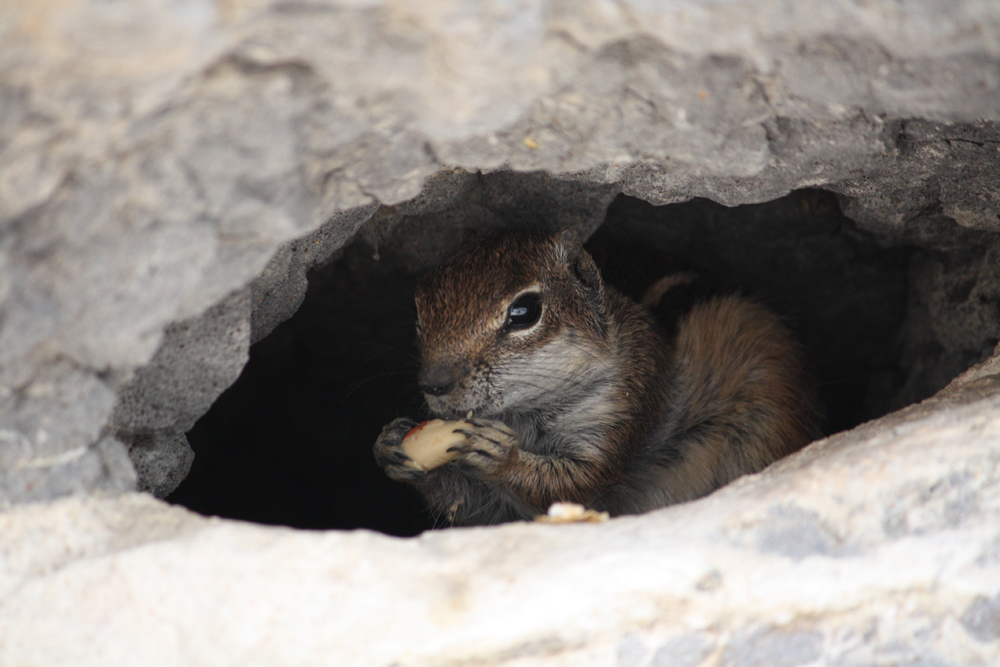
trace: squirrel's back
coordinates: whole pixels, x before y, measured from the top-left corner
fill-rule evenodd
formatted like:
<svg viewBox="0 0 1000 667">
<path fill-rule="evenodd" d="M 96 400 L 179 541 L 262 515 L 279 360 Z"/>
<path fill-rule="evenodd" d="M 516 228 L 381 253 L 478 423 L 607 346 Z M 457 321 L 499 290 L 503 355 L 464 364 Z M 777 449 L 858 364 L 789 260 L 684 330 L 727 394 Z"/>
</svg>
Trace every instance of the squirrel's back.
<svg viewBox="0 0 1000 667">
<path fill-rule="evenodd" d="M 821 412 L 813 383 L 803 368 L 799 345 L 776 315 L 756 301 L 737 295 L 718 294 L 690 302 L 689 311 L 678 318 L 673 344 L 673 361 L 666 407 L 629 466 L 626 482 L 610 490 L 605 501 L 619 513 L 634 513 L 703 496 L 742 475 L 760 471 L 774 461 L 794 452 L 820 435 Z"/>
</svg>

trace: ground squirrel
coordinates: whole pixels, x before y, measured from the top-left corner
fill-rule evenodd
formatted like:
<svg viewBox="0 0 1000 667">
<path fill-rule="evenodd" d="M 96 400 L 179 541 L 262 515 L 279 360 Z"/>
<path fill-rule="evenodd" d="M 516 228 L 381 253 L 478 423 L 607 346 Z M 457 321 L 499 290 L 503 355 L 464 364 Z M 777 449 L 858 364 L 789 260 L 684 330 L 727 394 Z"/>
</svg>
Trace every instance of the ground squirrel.
<svg viewBox="0 0 1000 667">
<path fill-rule="evenodd" d="M 757 471 L 810 442 L 818 433 L 819 412 L 814 391 L 800 363 L 798 345 L 776 316 L 753 299 L 714 291 L 698 274 L 670 274 L 649 287 L 639 305 L 607 284 L 575 233 L 567 229 L 551 235 L 527 230 L 492 234 L 471 241 L 420 282 L 415 293 L 421 363 L 418 380 L 432 416 L 470 421 L 466 440 L 455 461 L 426 472 L 407 466 L 400 442 L 416 422 L 405 417 L 387 424 L 374 447 L 375 458 L 391 478 L 415 485 L 436 512 L 455 524 L 487 524 L 536 517 L 555 501 L 571 501 L 615 515 L 637 513 L 703 496 L 741 475 Z"/>
</svg>

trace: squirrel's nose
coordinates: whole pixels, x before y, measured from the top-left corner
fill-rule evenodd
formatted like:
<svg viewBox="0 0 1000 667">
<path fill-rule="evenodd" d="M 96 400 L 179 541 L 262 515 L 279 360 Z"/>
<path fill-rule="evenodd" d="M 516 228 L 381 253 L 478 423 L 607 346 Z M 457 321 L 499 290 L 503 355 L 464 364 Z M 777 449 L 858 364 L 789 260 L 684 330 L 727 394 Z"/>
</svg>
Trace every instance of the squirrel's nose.
<svg viewBox="0 0 1000 667">
<path fill-rule="evenodd" d="M 450 368 L 438 366 L 422 369 L 418 375 L 418 383 L 422 391 L 426 394 L 437 397 L 446 395 L 452 392 L 457 383 L 456 375 Z"/>
</svg>

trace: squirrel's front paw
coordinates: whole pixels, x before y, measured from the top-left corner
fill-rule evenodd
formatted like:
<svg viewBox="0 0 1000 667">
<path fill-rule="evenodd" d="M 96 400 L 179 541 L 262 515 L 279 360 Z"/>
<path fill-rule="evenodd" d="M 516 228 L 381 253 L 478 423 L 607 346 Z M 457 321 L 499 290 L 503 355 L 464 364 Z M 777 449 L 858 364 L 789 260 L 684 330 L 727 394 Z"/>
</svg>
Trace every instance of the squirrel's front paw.
<svg viewBox="0 0 1000 667">
<path fill-rule="evenodd" d="M 426 474 L 421 470 L 405 463 L 411 459 L 403 450 L 402 445 L 403 440 L 407 433 L 419 424 L 416 420 L 403 417 L 395 419 L 384 427 L 374 446 L 373 451 L 377 463 L 391 479 L 403 482 L 412 482 Z"/>
<path fill-rule="evenodd" d="M 488 479 L 496 477 L 512 464 L 517 455 L 519 447 L 519 438 L 516 432 L 501 422 L 475 418 L 466 420 L 471 426 L 455 430 L 468 438 L 462 443 L 454 446 L 447 451 L 459 453 L 454 462 L 472 469 L 480 476 Z"/>
</svg>

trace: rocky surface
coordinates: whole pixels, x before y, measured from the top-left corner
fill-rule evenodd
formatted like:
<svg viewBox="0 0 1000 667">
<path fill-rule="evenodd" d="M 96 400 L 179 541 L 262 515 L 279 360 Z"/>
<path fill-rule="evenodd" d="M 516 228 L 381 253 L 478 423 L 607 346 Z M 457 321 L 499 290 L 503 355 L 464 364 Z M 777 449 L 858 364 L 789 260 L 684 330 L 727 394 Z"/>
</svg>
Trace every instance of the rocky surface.
<svg viewBox="0 0 1000 667">
<path fill-rule="evenodd" d="M 255 340 L 292 312 L 302 296 L 306 268 L 329 257 L 381 205 L 374 234 L 398 217 L 401 202 L 408 214 L 441 212 L 469 186 L 469 173 L 503 167 L 561 173 L 595 195 L 620 190 L 657 204 L 704 196 L 726 204 L 767 200 L 802 186 L 822 186 L 842 194 L 848 214 L 883 236 L 934 245 L 966 243 L 962 229 L 997 230 L 997 141 L 1000 8 L 991 1 L 892 3 L 733 2 L 681 4 L 585 2 L 462 3 L 457 0 L 356 2 L 145 0 L 124 5 L 85 0 L 73 3 L 7 2 L 0 18 L 0 226 L 0 418 L 5 502 L 29 499 L 12 468 L 68 477 L 50 490 L 78 488 L 60 458 L 80 451 L 90 470 L 119 470 L 113 460 L 138 437 L 173 442 L 233 376 L 246 354 L 246 328 Z M 227 342 L 200 341 L 196 347 L 216 355 L 211 373 L 191 372 L 197 363 L 161 364 L 176 355 L 177 326 L 192 332 L 229 331 Z M 572 188 L 546 187 L 543 177 L 532 189 L 550 194 L 549 212 L 573 207 Z M 111 472 L 93 477 L 92 488 L 128 487 L 130 476 Z M 150 384 L 162 381 L 170 404 L 153 404 Z"/>
<path fill-rule="evenodd" d="M 296 665 L 667 665 L 740 667 L 818 665 L 991 665 L 1000 660 L 1000 547 L 995 528 L 1000 517 L 1000 360 L 994 359 L 929 401 L 813 445 L 756 476 L 747 477 L 702 500 L 637 517 L 580 525 L 515 524 L 489 529 L 456 529 L 403 540 L 364 531 L 319 533 L 208 519 L 139 495 L 79 498 L 19 507 L 0 515 L 0 664 Z"/>
<path fill-rule="evenodd" d="M 360 228 L 375 245 L 405 244 L 407 231 L 467 210 L 441 241 L 454 240 L 459 228 L 528 218 L 592 229 L 616 192 L 662 205 L 701 196 L 729 205 L 770 200 L 797 188 L 820 187 L 837 193 L 845 213 L 888 244 L 914 244 L 925 251 L 913 263 L 900 352 L 918 372 L 908 395 L 921 398 L 984 354 L 997 337 L 1000 146 L 1000 6 L 994 0 L 677 2 L 389 0 L 141 0 L 125 3 L 14 0 L 0 7 L 0 404 L 0 664 L 270 664 L 971 665 L 999 662 L 1000 573 L 997 468 L 1000 416 L 995 367 L 951 387 L 936 399 L 827 440 L 697 503 L 593 527 L 518 525 L 397 540 L 368 533 L 306 533 L 205 519 L 127 490 L 168 494 L 192 464 L 184 433 L 238 374 L 249 348 L 301 304 L 309 267 L 329 261 Z M 433 262 L 443 248 L 432 244 L 410 257 L 414 268 Z"/>
</svg>

